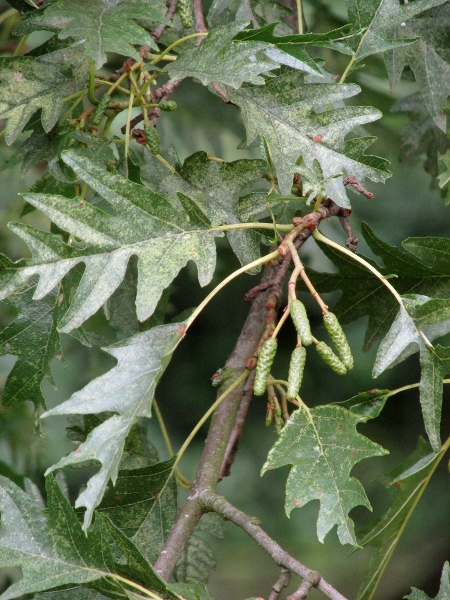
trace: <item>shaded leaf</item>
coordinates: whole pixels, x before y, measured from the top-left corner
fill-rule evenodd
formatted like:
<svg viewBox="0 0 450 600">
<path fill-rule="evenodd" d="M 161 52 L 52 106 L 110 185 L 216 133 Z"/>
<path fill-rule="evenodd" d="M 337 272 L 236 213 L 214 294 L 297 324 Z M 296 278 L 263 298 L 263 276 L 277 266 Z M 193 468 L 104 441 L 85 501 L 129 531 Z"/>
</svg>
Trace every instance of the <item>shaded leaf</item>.
<svg viewBox="0 0 450 600">
<path fill-rule="evenodd" d="M 12 406 L 19 402 L 32 401 L 37 411 L 41 407 L 45 407 L 45 403 L 41 388 L 41 383 L 44 378 L 54 385 L 49 363 L 55 358 L 62 360 L 62 353 L 59 335 L 57 331 L 57 324 L 68 307 L 68 299 L 70 292 L 70 284 L 66 281 L 60 284 L 49 294 L 39 302 L 32 300 L 36 289 L 36 284 L 31 284 L 17 291 L 5 301 L 19 311 L 17 318 L 0 333 L 0 356 L 9 354 L 19 357 L 6 381 L 2 401 L 5 406 Z M 85 343 L 89 343 L 81 332 L 75 336 Z"/>
<path fill-rule="evenodd" d="M 450 348 L 439 345 L 432 349 L 429 348 L 423 344 L 420 354 L 421 377 L 420 386 L 420 400 L 425 427 L 428 436 L 434 452 L 439 452 L 441 444 L 440 430 L 443 396 L 443 378 L 450 373 Z"/>
<path fill-rule="evenodd" d="M 355 46 L 355 60 L 359 61 L 367 56 L 402 46 L 413 42 L 415 38 L 409 39 L 397 39 L 391 36 L 393 29 L 417 15 L 433 7 L 443 4 L 446 0 L 417 0 L 403 4 L 396 0 L 376 0 L 372 1 L 362 0 L 346 0 L 349 19 L 353 27 L 354 32 L 360 32 L 360 39 Z"/>
<path fill-rule="evenodd" d="M 0 299 L 5 298 L 35 274 L 40 274 L 40 279 L 35 295 L 37 299 L 44 297 L 66 273 L 83 261 L 86 267 L 83 277 L 70 306 L 59 325 L 59 331 L 68 332 L 77 327 L 102 306 L 122 281 L 131 255 L 138 255 L 138 280 L 136 304 L 137 317 L 142 321 L 151 316 L 164 290 L 190 259 L 196 262 L 201 286 L 209 283 L 214 272 L 216 257 L 214 238 L 223 234 L 203 228 L 192 228 L 185 214 L 174 209 L 168 199 L 122 177 L 108 172 L 87 158 L 70 151 L 63 155 L 65 162 L 108 202 L 110 209 L 106 212 L 78 198 L 71 200 L 56 195 L 28 194 L 25 199 L 48 216 L 55 224 L 90 244 L 84 248 L 74 247 L 63 244 L 58 237 L 18 224 L 9 226 L 29 245 L 34 257 L 27 263 L 7 264 L 0 272 Z"/>
<path fill-rule="evenodd" d="M 450 349 L 439 345 L 433 348 L 424 338 L 421 331 L 431 340 L 450 331 L 450 304 L 448 300 L 432 300 L 420 297 L 405 298 L 406 309 L 401 308 L 390 330 L 381 343 L 377 355 L 373 371 L 374 377 L 403 360 L 415 351 L 420 350 L 421 379 L 420 384 L 420 400 L 425 428 L 434 451 L 438 452 L 440 448 L 440 428 L 443 394 L 443 377 L 450 372 Z M 423 324 L 429 324 L 431 327 L 424 327 Z"/>
<path fill-rule="evenodd" d="M 277 62 L 308 73 L 313 73 L 322 77 L 322 73 L 312 58 L 307 54 L 306 49 L 310 46 L 326 47 L 343 52 L 347 54 L 352 54 L 352 51 L 346 42 L 345 39 L 341 40 L 349 30 L 349 25 L 322 34 L 308 33 L 301 35 L 295 35 L 275 36 L 274 33 L 277 23 L 273 23 L 256 29 L 242 31 L 235 36 L 234 41 L 255 41 L 265 42 L 271 44 L 272 48 L 265 50 L 265 54 Z"/>
<path fill-rule="evenodd" d="M 41 110 L 41 116 L 42 126 L 45 132 L 49 132 L 54 126 L 60 114 L 65 96 L 69 95 L 73 89 L 73 80 L 57 66 L 45 63 L 32 57 L 22 56 L 24 57 L 0 58 L 0 119 L 6 119 L 5 138 L 8 145 L 12 144 L 36 111 Z"/>
<path fill-rule="evenodd" d="M 223 521 L 219 516 L 213 513 L 209 513 L 202 516 L 193 534 L 189 540 L 185 549 L 179 559 L 176 566 L 176 580 L 179 582 L 187 582 L 191 584 L 195 582 L 206 583 L 209 581 L 210 570 L 216 568 L 216 561 L 213 550 L 208 542 L 203 536 L 205 534 L 213 535 L 221 539 L 224 535 Z"/>
<path fill-rule="evenodd" d="M 121 552 L 126 561 L 125 564 L 121 562 L 119 570 L 120 574 L 126 577 L 134 583 L 138 583 L 148 589 L 172 598 L 183 600 L 176 592 L 172 591 L 170 587 L 159 576 L 133 543 L 108 518 L 102 514 L 96 516 L 96 525 L 98 520 L 101 527 L 112 540 L 116 546 Z"/>
<path fill-rule="evenodd" d="M 97 511 L 107 515 L 110 520 L 131 540 L 150 563 L 155 562 L 164 544 L 177 515 L 177 491 L 175 477 L 168 481 L 171 475 L 174 459 L 148 467 L 137 469 L 121 469 L 115 486 L 107 488 Z"/>
<path fill-rule="evenodd" d="M 444 565 L 441 578 L 441 582 L 440 589 L 434 600 L 448 600 L 450 597 L 450 565 L 448 560 Z M 430 597 L 420 590 L 416 588 L 412 588 L 412 593 L 404 597 L 410 600 L 431 600 Z"/>
<path fill-rule="evenodd" d="M 2 519 L 0 530 L 0 567 L 9 567 L 20 566 L 23 577 L 18 582 L 10 586 L 0 597 L 4 600 L 69 584 L 80 584 L 98 580 L 113 569 L 113 561 L 108 549 L 102 547 L 94 536 L 86 538 L 73 511 L 52 477 L 47 479 L 47 492 L 49 515 L 48 519 L 37 507 L 33 500 L 10 481 L 2 477 L 0 481 L 0 508 Z"/>
<path fill-rule="evenodd" d="M 180 328 L 184 324 L 179 324 L 163 325 L 136 335 L 122 343 L 103 349 L 118 360 L 118 364 L 104 375 L 95 379 L 60 405 L 44 413 L 43 417 L 55 415 L 80 414 L 92 414 L 104 412 L 115 413 L 111 417 L 96 427 L 79 447 L 47 470 L 48 473 L 64 467 L 95 461 L 101 463 L 101 468 L 88 482 L 86 487 L 78 496 L 75 507 L 86 507 L 83 529 L 87 531 L 92 518 L 94 509 L 100 504 L 110 478 L 115 485 L 126 438 L 131 428 L 138 418 L 151 416 L 151 405 L 156 385 L 170 361 L 173 352 L 181 339 Z"/>
<path fill-rule="evenodd" d="M 217 82 L 235 88 L 239 88 L 243 82 L 250 82 L 256 85 L 263 85 L 265 81 L 261 74 L 279 67 L 278 63 L 256 56 L 259 52 L 270 47 L 268 43 L 262 42 L 248 43 L 250 42 L 233 43 L 232 40 L 238 32 L 244 29 L 247 23 L 231 23 L 223 27 L 210 30 L 207 38 L 197 47 L 188 50 L 173 63 L 169 65 L 166 69 L 172 79 L 182 79 L 186 77 L 193 77 L 199 80 L 204 86 L 212 82 Z"/>
<path fill-rule="evenodd" d="M 406 66 L 410 67 L 417 82 L 426 107 L 432 117 L 434 122 L 442 131 L 446 131 L 446 117 L 442 108 L 450 93 L 450 65 L 438 54 L 430 41 L 421 37 L 412 44 L 395 49 L 387 53 L 384 57 L 390 80 L 392 89 L 397 85 Z M 413 19 L 397 28 L 394 33 L 394 37 L 398 40 L 416 38 L 422 35 L 423 29 L 427 30 L 426 19 Z"/>
<path fill-rule="evenodd" d="M 111 52 L 132 57 L 139 61 L 139 55 L 134 46 L 146 44 L 154 49 L 158 49 L 150 34 L 137 20 L 167 22 L 160 7 L 156 6 L 154 0 L 78 0 L 74 3 L 70 0 L 60 0 L 49 6 L 38 14 L 31 17 L 17 29 L 17 33 L 22 35 L 36 29 L 48 29 L 59 32 L 59 39 L 73 38 L 83 41 L 86 54 L 95 61 L 97 68 L 101 67 L 107 60 L 106 53 Z"/>
<path fill-rule="evenodd" d="M 375 552 L 371 559 L 366 576 L 358 592 L 358 600 L 370 600 L 403 531 L 404 527 L 409 519 L 417 502 L 427 485 L 430 477 L 442 456 L 434 453 L 428 443 L 419 438 L 416 450 L 400 465 L 387 476 L 385 483 L 391 492 L 392 502 L 386 513 L 367 528 L 358 538 L 359 544 L 363 546 L 375 546 Z"/>
<path fill-rule="evenodd" d="M 401 138 L 403 143 L 400 155 L 401 160 L 406 161 L 416 158 L 422 157 L 424 160 L 424 169 L 435 179 L 439 173 L 439 162 L 441 155 L 446 153 L 450 147 L 450 139 L 436 125 L 424 104 L 422 95 L 418 91 L 416 93 L 401 99 L 394 103 L 390 110 L 394 112 L 409 112 L 410 124 L 402 131 Z"/>
<path fill-rule="evenodd" d="M 291 465 L 287 483 L 285 507 L 288 516 L 293 508 L 303 506 L 312 500 L 319 500 L 320 506 L 317 528 L 318 539 L 322 542 L 327 533 L 336 525 L 338 536 L 342 544 L 349 543 L 357 546 L 353 522 L 347 514 L 354 507 L 360 505 L 371 507 L 360 481 L 348 475 L 354 465 L 365 458 L 383 455 L 388 452 L 356 431 L 357 424 L 367 419 L 336 405 L 329 405 L 311 408 L 311 421 L 304 410 L 294 411 L 282 430 L 279 438 L 269 453 L 261 473 L 286 465 Z"/>
<path fill-rule="evenodd" d="M 239 193 L 244 189 L 262 177 L 266 170 L 266 161 L 244 159 L 231 162 L 216 163 L 208 160 L 206 152 L 197 152 L 186 159 L 179 171 L 184 180 L 195 190 L 201 191 L 206 200 L 204 210 L 209 220 L 213 226 L 224 224 L 233 224 L 241 222 L 240 213 Z M 242 266 L 260 257 L 261 235 L 254 231 L 248 230 L 227 231 L 227 237 Z"/>
<path fill-rule="evenodd" d="M 196 581 L 187 583 L 183 582 L 173 583 L 169 585 L 171 589 L 179 594 L 187 600 L 213 600 L 213 598 L 207 589 L 204 584 L 198 581 Z"/>
<path fill-rule="evenodd" d="M 347 400 L 335 404 L 356 414 L 366 421 L 370 419 L 378 417 L 382 410 L 390 394 L 390 390 L 386 389 L 381 390 L 376 389 L 366 392 L 362 392 Z"/>
<path fill-rule="evenodd" d="M 384 159 L 364 155 L 365 149 L 373 142 L 372 138 L 344 140 L 345 136 L 355 127 L 379 119 L 381 115 L 377 110 L 370 107 L 348 107 L 332 110 L 324 110 L 326 106 L 358 94 L 361 89 L 355 85 L 323 84 L 304 84 L 302 75 L 294 72 L 289 72 L 271 80 L 263 87 L 249 86 L 236 90 L 229 90 L 228 97 L 240 106 L 246 128 L 248 145 L 262 132 L 268 142 L 276 168 L 281 195 L 290 194 L 295 164 L 301 155 L 307 168 L 313 169 L 313 159 L 318 161 L 323 172 L 327 194 L 339 205 L 348 207 L 349 203 L 343 183 L 343 177 L 351 174 L 361 181 L 366 177 L 378 182 L 383 181 L 389 176 Z"/>
</svg>

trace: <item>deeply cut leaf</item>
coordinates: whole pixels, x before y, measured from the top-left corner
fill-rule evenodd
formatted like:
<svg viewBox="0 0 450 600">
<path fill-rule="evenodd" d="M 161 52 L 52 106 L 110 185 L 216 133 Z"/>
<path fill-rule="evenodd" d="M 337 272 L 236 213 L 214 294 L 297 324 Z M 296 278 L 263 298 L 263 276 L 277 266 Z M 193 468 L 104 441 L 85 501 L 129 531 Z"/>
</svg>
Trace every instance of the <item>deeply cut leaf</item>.
<svg viewBox="0 0 450 600">
<path fill-rule="evenodd" d="M 446 131 L 446 117 L 442 108 L 450 93 L 450 66 L 436 51 L 431 40 L 426 37 L 421 37 L 412 44 L 395 49 L 385 55 L 385 61 L 391 83 L 391 89 L 398 83 L 406 66 L 410 67 L 416 80 L 425 105 L 437 126 L 444 132 Z M 426 18 L 411 20 L 396 29 L 394 37 L 398 40 L 418 37 L 427 32 L 427 22 Z"/>
<path fill-rule="evenodd" d="M 394 28 L 426 10 L 444 3 L 447 0 L 416 0 L 412 2 L 402 3 L 397 0 L 377 0 L 373 1 L 361 0 L 346 0 L 349 18 L 353 26 L 354 32 L 360 32 L 361 36 L 359 41 L 355 46 L 355 53 L 354 60 L 359 61 L 369 55 L 386 51 L 412 42 L 416 39 L 396 39 L 390 35 Z"/>
<path fill-rule="evenodd" d="M 64 102 L 64 97 L 69 95 L 73 89 L 73 80 L 57 66 L 43 62 L 32 57 L 22 56 L 24 57 L 0 58 L 0 119 L 6 119 L 5 138 L 8 145 L 12 144 L 22 131 L 29 120 L 38 110 L 42 110 L 41 119 L 44 132 L 49 132 L 53 127 L 58 119 Z"/>
<path fill-rule="evenodd" d="M 365 458 L 387 454 L 387 451 L 356 431 L 357 424 L 366 421 L 365 417 L 351 412 L 337 405 L 330 405 L 311 408 L 311 422 L 305 410 L 297 410 L 293 413 L 282 430 L 279 438 L 269 453 L 262 470 L 262 474 L 268 470 L 286 465 L 291 465 L 287 483 L 285 507 L 288 516 L 293 508 L 303 506 L 312 500 L 319 500 L 320 506 L 317 528 L 318 539 L 322 542 L 329 531 L 336 525 L 338 536 L 342 544 L 349 543 L 357 546 L 353 522 L 348 515 L 349 511 L 356 506 L 361 505 L 371 508 L 361 483 L 356 479 L 348 475 L 355 464 Z"/>
<path fill-rule="evenodd" d="M 271 44 L 271 48 L 265 50 L 265 54 L 276 61 L 287 66 L 309 73 L 318 75 L 322 77 L 322 73 L 313 59 L 307 54 L 306 49 L 310 46 L 326 47 L 343 52 L 347 54 L 352 54 L 352 51 L 344 40 L 340 40 L 349 29 L 348 25 L 332 31 L 322 34 L 308 33 L 300 35 L 296 35 L 274 36 L 274 30 L 278 23 L 271 23 L 269 25 L 255 29 L 242 31 L 235 36 L 234 41 L 244 41 L 265 42 Z"/>
<path fill-rule="evenodd" d="M 21 289 L 9 297 L 7 302 L 20 311 L 18 317 L 0 333 L 0 355 L 16 355 L 18 359 L 8 376 L 5 386 L 2 401 L 5 406 L 12 406 L 19 402 L 33 401 L 36 411 L 40 406 L 45 408 L 45 403 L 41 388 L 41 382 L 45 377 L 53 386 L 54 383 L 50 368 L 50 362 L 55 358 L 62 359 L 62 353 L 57 326 L 58 322 L 68 307 L 69 288 L 67 283 L 59 285 L 41 301 L 37 302 L 32 299 L 36 285 L 31 285 Z M 88 341 L 83 338 L 84 343 Z"/>
<path fill-rule="evenodd" d="M 98 69 L 107 61 L 106 52 L 112 52 L 132 57 L 136 60 L 140 60 L 140 56 L 133 45 L 148 45 L 154 49 L 158 49 L 156 45 L 148 31 L 138 24 L 137 20 L 149 21 L 153 20 L 168 23 L 164 17 L 161 7 L 155 6 L 154 0 L 78 0 L 74 3 L 70 0 L 60 0 L 46 8 L 42 15 L 37 19 L 30 20 L 30 26 L 34 28 L 47 28 L 58 31 L 61 40 L 69 37 L 82 40 L 85 45 L 85 51 L 95 62 Z"/>
<path fill-rule="evenodd" d="M 1 600 L 6 600 L 28 594 L 74 584 L 85 584 L 95 581 L 98 589 L 108 596 L 121 597 L 122 585 L 114 580 L 114 574 L 127 575 L 132 581 L 141 582 L 149 589 L 181 600 L 177 594 L 172 592 L 130 541 L 105 517 L 100 516 L 96 525 L 87 538 L 83 532 L 76 515 L 52 476 L 46 479 L 48 508 L 46 516 L 24 492 L 9 480 L 0 476 L 0 508 L 2 519 L 0 530 L 0 567 L 21 567 L 23 578 L 12 585 L 0 596 Z M 112 540 L 129 560 L 125 567 L 122 562 L 115 562 L 110 546 Z"/>
<path fill-rule="evenodd" d="M 80 414 L 92 414 L 104 412 L 113 412 L 112 416 L 95 428 L 88 436 L 86 441 L 70 454 L 48 469 L 47 473 L 68 466 L 94 461 L 101 463 L 101 468 L 88 482 L 87 486 L 77 498 L 75 507 L 86 507 L 83 529 L 87 531 L 92 519 L 94 509 L 101 503 L 109 479 L 115 484 L 126 438 L 131 428 L 138 418 L 151 416 L 151 405 L 156 385 L 170 361 L 172 355 L 182 336 L 182 323 L 159 326 L 134 336 L 121 344 L 103 349 L 118 360 L 118 365 L 103 376 L 99 377 L 71 396 L 69 400 L 45 413 L 43 417 L 55 415 Z"/>
<path fill-rule="evenodd" d="M 153 564 L 156 560 L 176 519 L 177 513 L 177 491 L 175 478 L 169 479 L 172 474 L 174 458 L 168 461 L 144 468 L 120 470 L 118 478 L 115 486 L 107 488 L 97 512 L 104 514 L 132 540 L 149 562 Z"/>
<path fill-rule="evenodd" d="M 442 456 L 434 453 L 428 444 L 420 438 L 415 452 L 386 477 L 386 484 L 392 493 L 392 504 L 386 513 L 367 528 L 359 538 L 360 546 L 372 546 L 376 548 L 370 562 L 366 576 L 358 592 L 358 600 L 370 600 L 394 550 L 418 499 L 422 494 L 428 483 L 430 477 Z"/>
<path fill-rule="evenodd" d="M 180 174 L 194 189 L 203 193 L 206 199 L 205 210 L 207 216 L 213 226 L 224 224 L 235 224 L 241 222 L 239 199 L 239 192 L 262 177 L 266 170 L 266 163 L 262 160 L 239 160 L 228 163 L 216 163 L 209 161 L 206 152 L 197 152 L 186 159 L 180 170 Z M 242 265 L 247 264 L 260 257 L 261 234 L 251 230 L 236 230 L 227 232 L 227 237 L 232 248 Z"/>
<path fill-rule="evenodd" d="M 344 141 L 345 136 L 355 127 L 379 119 L 382 113 L 371 107 L 348 107 L 332 110 L 324 110 L 327 106 L 360 93 L 360 88 L 355 85 L 323 84 L 304 84 L 302 75 L 290 72 L 271 80 L 263 87 L 250 86 L 229 92 L 228 97 L 240 106 L 247 131 L 247 144 L 251 143 L 260 133 L 264 135 L 269 145 L 276 168 L 281 195 L 290 194 L 296 161 L 302 156 L 306 167 L 313 169 L 313 159 L 318 161 L 326 180 L 325 187 L 327 193 L 339 206 L 350 207 L 343 183 L 344 176 L 353 175 L 360 181 L 367 177 L 374 181 L 383 182 L 390 175 L 386 168 L 387 161 L 373 156 L 366 156 L 364 152 L 374 139 L 366 138 Z"/>
<path fill-rule="evenodd" d="M 0 477 L 0 509 L 2 519 L 0 529 L 0 567 L 21 567 L 23 578 L 8 588 L 0 597 L 4 600 L 69 584 L 80 584 L 98 580 L 113 568 L 113 562 L 108 548 L 102 548 L 97 539 L 91 537 L 87 540 L 83 533 L 76 517 L 67 501 L 62 494 L 53 478 L 47 479 L 47 486 L 49 517 L 47 519 L 33 501 L 19 488 L 7 479 Z"/>
<path fill-rule="evenodd" d="M 448 600 L 450 597 L 450 563 L 447 561 L 444 565 L 441 578 L 441 583 L 439 591 L 433 600 Z M 416 588 L 412 588 L 412 593 L 404 597 L 410 600 L 432 600 L 429 596 L 422 591 Z"/>
<path fill-rule="evenodd" d="M 66 163 L 108 202 L 112 209 L 106 212 L 78 198 L 72 200 L 55 195 L 27 194 L 25 199 L 48 216 L 54 223 L 90 244 L 84 248 L 71 247 L 62 243 L 58 237 L 39 232 L 28 226 L 9 225 L 30 247 L 34 256 L 27 264 L 17 263 L 0 270 L 0 299 L 5 298 L 35 274 L 41 276 L 34 298 L 39 299 L 45 296 L 61 279 L 65 274 L 78 264 L 84 262 L 86 267 L 83 277 L 68 312 L 64 316 L 59 326 L 59 331 L 68 332 L 77 327 L 102 306 L 121 283 L 131 256 L 138 255 L 138 280 L 136 306 L 138 318 L 142 321 L 151 316 L 164 290 L 190 259 L 196 262 L 201 286 L 209 283 L 214 272 L 216 257 L 214 237 L 223 235 L 203 227 L 192 227 L 186 214 L 173 208 L 168 199 L 153 192 L 118 175 L 111 174 L 88 159 L 73 152 L 63 154 Z"/>
<path fill-rule="evenodd" d="M 257 85 L 262 85 L 266 81 L 260 75 L 280 66 L 277 63 L 266 59 L 263 55 L 257 56 L 260 51 L 267 49 L 271 46 L 264 42 L 248 43 L 250 42 L 235 43 L 231 41 L 239 31 L 245 28 L 247 23 L 233 23 L 210 31 L 207 38 L 198 47 L 188 50 L 172 64 L 166 68 L 172 79 L 182 79 L 186 77 L 193 77 L 199 80 L 204 86 L 212 82 L 217 82 L 235 88 L 239 88 L 243 82 L 250 82 Z"/>
</svg>

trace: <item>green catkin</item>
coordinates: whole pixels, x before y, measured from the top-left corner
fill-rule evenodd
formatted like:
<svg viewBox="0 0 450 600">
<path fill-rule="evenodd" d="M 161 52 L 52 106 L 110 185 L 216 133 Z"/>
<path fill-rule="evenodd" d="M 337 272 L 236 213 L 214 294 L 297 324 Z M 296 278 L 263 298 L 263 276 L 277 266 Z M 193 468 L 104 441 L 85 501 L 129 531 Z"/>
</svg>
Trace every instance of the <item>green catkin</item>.
<svg viewBox="0 0 450 600">
<path fill-rule="evenodd" d="M 107 108 L 109 104 L 111 98 L 109 94 L 104 94 L 100 99 L 96 107 L 92 117 L 92 121 L 93 125 L 99 125 L 104 115 L 104 112 Z"/>
<path fill-rule="evenodd" d="M 295 348 L 291 356 L 288 379 L 287 396 L 288 400 L 294 400 L 298 394 L 302 381 L 306 357 L 306 349 L 302 346 L 300 346 Z"/>
<path fill-rule="evenodd" d="M 178 0 L 178 10 L 181 22 L 184 28 L 188 29 L 192 28 L 193 24 L 192 11 L 193 9 L 192 4 L 192 0 Z"/>
<path fill-rule="evenodd" d="M 158 133 L 155 127 L 149 126 L 144 126 L 144 132 L 146 137 L 147 143 L 150 149 L 152 154 L 156 155 L 159 154 L 160 138 Z"/>
<path fill-rule="evenodd" d="M 177 106 L 177 102 L 170 100 L 165 101 L 159 102 L 158 107 L 159 108 L 163 111 L 172 111 L 176 110 Z"/>
<path fill-rule="evenodd" d="M 296 299 L 289 304 L 291 317 L 298 334 L 301 340 L 303 346 L 307 346 L 312 344 L 313 340 L 311 332 L 309 320 L 306 311 L 304 304 L 300 300 Z"/>
<path fill-rule="evenodd" d="M 335 314 L 329 311 L 323 318 L 324 324 L 337 351 L 342 362 L 349 371 L 354 367 L 354 362 L 350 347 L 344 332 Z"/>
<path fill-rule="evenodd" d="M 263 395 L 267 387 L 268 376 L 269 376 L 271 367 L 273 363 L 277 349 L 278 342 L 277 339 L 271 338 L 265 341 L 259 353 L 254 383 L 254 393 L 257 397 Z"/>
<path fill-rule="evenodd" d="M 345 375 L 347 371 L 346 367 L 341 361 L 334 353 L 330 347 L 324 342 L 319 342 L 316 346 L 316 350 L 325 363 L 330 366 L 332 370 L 341 375 Z"/>
</svg>

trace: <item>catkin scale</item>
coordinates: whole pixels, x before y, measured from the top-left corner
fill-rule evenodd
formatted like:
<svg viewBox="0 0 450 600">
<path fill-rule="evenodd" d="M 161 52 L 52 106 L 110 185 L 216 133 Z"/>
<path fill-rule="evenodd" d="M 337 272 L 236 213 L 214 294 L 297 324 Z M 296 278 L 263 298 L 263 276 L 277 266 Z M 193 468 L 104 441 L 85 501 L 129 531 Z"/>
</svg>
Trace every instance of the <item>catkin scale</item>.
<svg viewBox="0 0 450 600">
<path fill-rule="evenodd" d="M 294 400 L 298 393 L 301 385 L 306 358 L 306 349 L 302 346 L 300 346 L 295 348 L 291 356 L 288 379 L 287 398 L 290 400 Z"/>
<path fill-rule="evenodd" d="M 155 127 L 149 126 L 144 126 L 144 132 L 146 137 L 147 143 L 150 149 L 152 154 L 156 155 L 159 154 L 160 138 L 158 133 Z"/>
<path fill-rule="evenodd" d="M 192 6 L 192 0 L 178 0 L 178 10 L 180 18 L 182 24 L 185 29 L 189 29 L 193 26 L 192 11 L 193 7 Z"/>
<path fill-rule="evenodd" d="M 253 389 L 255 395 L 258 396 L 263 395 L 267 387 L 267 382 L 271 367 L 273 363 L 277 349 L 278 342 L 275 338 L 270 338 L 265 341 L 260 351 L 257 364 Z"/>
<path fill-rule="evenodd" d="M 352 353 L 344 332 L 335 314 L 329 311 L 323 318 L 326 329 L 339 355 L 340 359 L 347 369 L 350 370 L 353 368 L 354 364 Z"/>
<path fill-rule="evenodd" d="M 309 346 L 313 341 L 309 321 L 304 304 L 300 300 L 296 299 L 289 304 L 291 317 L 298 334 L 301 340 L 303 346 Z"/>
<path fill-rule="evenodd" d="M 316 344 L 316 350 L 319 355 L 323 360 L 332 370 L 341 375 L 345 375 L 347 371 L 346 367 L 341 361 L 334 353 L 330 347 L 323 341 Z"/>
<path fill-rule="evenodd" d="M 104 94 L 100 99 L 96 107 L 92 117 L 92 121 L 93 125 L 99 125 L 104 115 L 104 112 L 108 106 L 111 98 L 109 94 Z"/>
</svg>

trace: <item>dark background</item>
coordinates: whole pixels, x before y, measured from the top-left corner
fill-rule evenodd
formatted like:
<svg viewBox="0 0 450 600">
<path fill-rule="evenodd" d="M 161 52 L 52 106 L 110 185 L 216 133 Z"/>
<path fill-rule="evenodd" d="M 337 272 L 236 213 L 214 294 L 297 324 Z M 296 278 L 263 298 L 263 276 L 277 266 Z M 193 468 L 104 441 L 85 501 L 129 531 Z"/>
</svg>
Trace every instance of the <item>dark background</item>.
<svg viewBox="0 0 450 600">
<path fill-rule="evenodd" d="M 259 518 L 267 532 L 303 563 L 319 572 L 349 599 L 355 597 L 372 551 L 362 550 L 352 553 L 350 547 L 340 545 L 334 530 L 326 537 L 325 544 L 318 543 L 315 531 L 318 505 L 315 501 L 285 517 L 283 506 L 287 469 L 273 470 L 260 479 L 259 472 L 277 435 L 265 426 L 265 399 L 255 398 L 252 405 L 231 477 L 221 483 L 218 490 L 240 509 Z M 369 152 L 390 159 L 393 176 L 385 185 L 365 184 L 376 196 L 371 200 L 352 194 L 353 213 L 350 223 L 358 235 L 362 221 L 367 221 L 381 239 L 397 246 L 408 236 L 449 236 L 450 213 L 436 189 L 430 189 L 432 178 L 422 169 L 423 156 L 408 164 L 401 163 L 401 134 L 407 123 L 406 116 L 388 111 L 397 98 L 416 89 L 414 82 L 405 81 L 391 94 L 380 57 L 369 57 L 364 68 L 349 78 L 349 82 L 360 82 L 365 90 L 352 101 L 358 104 L 375 106 L 387 114 L 383 120 L 367 127 L 367 131 L 379 138 Z M 210 303 L 175 354 L 156 394 L 175 448 L 179 447 L 216 396 L 209 377 L 223 364 L 232 349 L 249 309 L 243 294 L 257 283 L 257 278 L 245 275 L 232 282 Z M 377 600 L 393 600 L 403 597 L 415 585 L 435 597 L 443 564 L 449 553 L 449 490 L 446 466 L 442 461 L 408 524 L 378 589 Z M 236 150 L 246 136 L 237 108 L 224 104 L 200 85 L 185 81 L 176 92 L 179 109 L 161 120 L 158 126 L 163 142 L 163 154 L 174 143 L 181 160 L 199 149 L 228 160 L 258 156 L 258 149 Z M 358 430 L 390 451 L 390 456 L 369 459 L 357 465 L 352 473 L 363 481 L 376 516 L 387 508 L 387 491 L 375 479 L 393 468 L 414 450 L 419 435 L 425 435 L 416 389 L 391 397 L 381 416 Z M 355 356 L 355 369 L 344 378 L 324 371 L 320 362 L 308 362 L 301 397 L 311 406 L 349 398 L 357 392 L 374 388 L 396 388 L 420 380 L 417 354 L 375 380 L 370 377 L 377 347 L 365 353 L 361 351 L 367 319 L 361 319 L 346 328 Z M 43 470 L 72 448 L 64 437 L 64 419 L 54 418 L 44 421 L 43 435 L 34 432 L 32 404 L 11 409 L 0 408 L 0 459 L 41 486 Z M 234 526 L 226 523 L 224 540 L 210 539 L 219 565 L 211 574 L 210 591 L 216 600 L 242 599 L 259 595 L 267 597 L 279 571 L 257 545 Z M 55 361 L 52 369 L 57 385 L 56 391 L 45 381 L 43 387 L 49 408 L 113 366 L 112 360 L 98 349 L 86 349 L 66 335 L 63 340 L 67 366 Z M 0 172 L 0 250 L 16 260 L 27 250 L 6 228 L 5 222 L 18 219 L 24 203 L 17 194 L 27 189 L 40 173 L 30 170 L 23 179 L 18 166 Z M 199 288 L 194 265 L 188 265 L 172 285 L 171 306 L 172 316 L 198 304 L 215 284 L 240 265 L 226 244 L 219 240 L 219 257 L 214 281 L 206 289 Z M 345 22 L 345 3 L 326 0 L 304 4 L 310 31 L 324 32 Z M 301 251 L 304 265 L 330 271 L 334 268 L 310 240 Z M 276 372 L 285 373 L 295 334 L 286 326 L 282 331 Z M 181 466 L 187 477 L 194 477 L 206 427 L 193 443 Z M 346 65 L 344 56 L 324 53 L 329 71 L 341 73 Z M 167 457 L 156 422 L 150 424 L 150 436 L 163 458 Z M 0 390 L 14 362 L 14 357 L 0 357 Z M 322 228 L 326 234 L 343 244 L 344 235 L 337 223 L 328 223 Z M 361 507 L 351 513 L 359 527 L 369 523 L 373 515 Z M 13 156 L 16 147 L 8 148 L 3 141 L 0 147 L 0 165 Z M 23 220 L 48 229 L 47 221 L 36 212 Z M 0 326 L 4 326 L 14 317 L 10 310 L 0 304 Z M 82 472 L 69 473 L 71 488 L 75 496 Z M 447 391 L 443 422 L 448 436 L 449 411 Z M 362 239 L 358 250 L 369 257 L 370 252 Z M 332 307 L 338 293 L 325 298 Z M 6 48 L 7 31 L 3 31 L 2 48 Z M 38 35 L 29 44 L 42 43 Z M 0 1 L 0 10 L 7 5 Z"/>
</svg>

